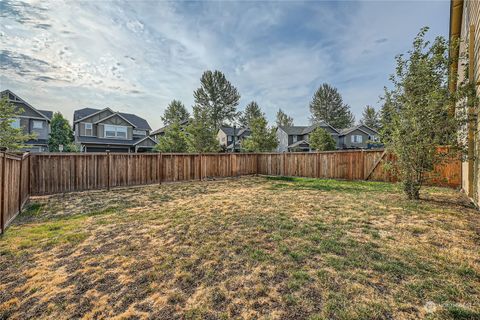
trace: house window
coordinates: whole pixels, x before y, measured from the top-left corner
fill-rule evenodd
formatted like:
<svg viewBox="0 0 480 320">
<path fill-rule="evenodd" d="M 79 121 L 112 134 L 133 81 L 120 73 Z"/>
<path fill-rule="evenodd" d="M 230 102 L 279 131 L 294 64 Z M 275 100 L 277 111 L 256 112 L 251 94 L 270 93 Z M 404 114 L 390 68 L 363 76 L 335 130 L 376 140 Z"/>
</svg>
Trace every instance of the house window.
<svg viewBox="0 0 480 320">
<path fill-rule="evenodd" d="M 293 143 L 297 142 L 298 141 L 298 137 L 294 135 L 293 138 Z"/>
<path fill-rule="evenodd" d="M 34 119 L 33 124 L 33 129 L 43 129 L 43 121 L 35 121 Z"/>
<path fill-rule="evenodd" d="M 232 141 L 232 136 L 227 136 L 227 141 L 230 142 Z"/>
<path fill-rule="evenodd" d="M 133 130 L 133 135 L 147 136 L 146 135 L 146 131 L 142 130 Z"/>
<path fill-rule="evenodd" d="M 88 136 L 92 136 L 93 134 L 93 127 L 92 123 L 87 123 L 83 124 L 85 125 L 85 135 Z"/>
<path fill-rule="evenodd" d="M 351 138 L 351 142 L 354 143 L 362 143 L 363 138 L 362 135 L 352 135 Z"/>
<path fill-rule="evenodd" d="M 20 120 L 19 118 L 15 118 L 11 123 L 11 126 L 16 129 L 19 129 L 20 127 Z"/>
<path fill-rule="evenodd" d="M 126 139 L 127 135 L 127 127 L 123 126 L 107 125 L 105 125 L 104 128 L 104 136 L 110 138 L 121 138 Z"/>
</svg>

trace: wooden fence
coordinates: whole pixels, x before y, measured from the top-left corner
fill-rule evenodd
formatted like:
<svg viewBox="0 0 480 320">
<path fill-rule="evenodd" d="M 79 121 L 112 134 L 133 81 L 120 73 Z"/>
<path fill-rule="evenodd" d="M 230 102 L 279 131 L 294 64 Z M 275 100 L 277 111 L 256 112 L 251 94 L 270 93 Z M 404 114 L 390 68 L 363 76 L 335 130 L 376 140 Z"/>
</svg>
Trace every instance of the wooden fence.
<svg viewBox="0 0 480 320">
<path fill-rule="evenodd" d="M 310 153 L 202 154 L 169 154 L 149 153 L 141 154 L 113 153 L 35 153 L 21 157 L 5 154 L 2 158 L 2 176 L 1 185 L 2 205 L 2 226 L 7 225 L 14 218 L 30 195 L 44 195 L 68 192 L 140 185 L 159 184 L 163 182 L 186 181 L 238 176 L 255 174 L 353 180 L 369 180 L 395 182 L 397 178 L 384 168 L 386 160 L 395 160 L 381 149 L 371 151 L 339 151 Z M 442 166 L 438 166 L 432 174 L 430 182 L 436 185 L 454 187 L 461 186 L 461 162 L 455 159 Z"/>
<path fill-rule="evenodd" d="M 21 155 L 16 155 L 2 152 L 0 155 L 0 233 L 2 233 L 6 228 L 21 211 L 23 207 L 28 200 L 30 195 L 29 191 L 30 183 L 29 178 L 30 158 L 29 154 Z"/>
</svg>

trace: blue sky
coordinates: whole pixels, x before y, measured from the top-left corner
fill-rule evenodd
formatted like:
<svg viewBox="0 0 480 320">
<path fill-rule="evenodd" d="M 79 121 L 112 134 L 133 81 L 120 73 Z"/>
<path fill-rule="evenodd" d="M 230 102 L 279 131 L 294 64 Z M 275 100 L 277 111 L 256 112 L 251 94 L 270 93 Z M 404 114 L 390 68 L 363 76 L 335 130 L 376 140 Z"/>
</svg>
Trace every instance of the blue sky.
<svg viewBox="0 0 480 320">
<path fill-rule="evenodd" d="M 0 89 L 10 89 L 38 108 L 60 111 L 71 121 L 74 109 L 85 107 L 106 107 L 125 112 L 135 113 L 146 118 L 154 129 L 161 126 L 160 116 L 171 99 L 180 99 L 190 110 L 193 103 L 193 91 L 198 88 L 201 74 L 206 70 L 220 69 L 241 93 L 240 111 L 251 100 L 257 101 L 272 124 L 279 107 L 293 117 L 297 125 L 307 124 L 310 114 L 308 106 L 313 94 L 320 84 L 327 82 L 337 87 L 359 121 L 364 106 L 369 104 L 379 108 L 383 87 L 389 84 L 388 77 L 394 70 L 394 56 L 408 50 L 414 37 L 421 27 L 430 26 L 430 37 L 448 34 L 449 1 L 328 1 L 225 2 L 91 1 L 31 1 L 25 2 L 0 0 Z"/>
</svg>

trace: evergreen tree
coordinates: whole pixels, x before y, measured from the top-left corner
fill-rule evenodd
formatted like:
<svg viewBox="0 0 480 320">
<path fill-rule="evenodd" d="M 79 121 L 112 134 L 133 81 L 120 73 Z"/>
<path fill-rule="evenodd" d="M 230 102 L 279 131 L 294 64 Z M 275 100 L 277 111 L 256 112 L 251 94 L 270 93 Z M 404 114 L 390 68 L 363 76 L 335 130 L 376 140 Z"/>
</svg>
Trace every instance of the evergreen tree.
<svg viewBox="0 0 480 320">
<path fill-rule="evenodd" d="M 319 127 L 314 130 L 309 136 L 309 143 L 312 148 L 318 151 L 328 151 L 335 150 L 336 148 L 336 143 L 332 136 L 324 129 Z"/>
<path fill-rule="evenodd" d="M 273 151 L 277 147 L 278 143 L 275 128 L 268 128 L 267 121 L 264 116 L 263 116 L 252 119 L 250 129 L 252 134 L 242 142 L 242 148 L 247 151 L 252 152 L 266 152 Z"/>
<path fill-rule="evenodd" d="M 15 119 L 23 113 L 23 109 L 17 108 L 12 104 L 8 102 L 7 98 L 0 99 L 0 148 L 5 148 L 10 151 L 20 150 L 24 146 L 24 142 L 25 142 L 36 137 L 36 134 L 25 134 L 23 128 L 13 128 L 12 123 L 17 120 Z"/>
<path fill-rule="evenodd" d="M 280 109 L 278 110 L 276 117 L 276 125 L 279 126 L 293 126 L 293 118 L 292 118 L 286 114 Z"/>
<path fill-rule="evenodd" d="M 176 153 L 180 153 L 187 152 L 188 148 L 187 142 L 187 138 L 184 131 L 183 131 L 179 121 L 175 121 L 169 125 L 165 130 L 164 136 L 160 137 L 157 144 L 154 149 L 155 151 L 159 152 Z"/>
<path fill-rule="evenodd" d="M 362 120 L 361 118 L 360 123 L 366 126 L 375 130 L 379 130 L 380 128 L 380 119 L 379 115 L 374 108 L 368 105 L 364 108 L 362 115 Z"/>
<path fill-rule="evenodd" d="M 198 106 L 194 106 L 193 111 L 194 111 L 194 115 L 193 119 L 186 129 L 187 133 L 186 139 L 189 152 L 217 152 L 221 149 L 218 140 L 217 142 L 216 135 L 218 130 L 214 129 L 210 124 L 208 110 L 204 108 Z"/>
<path fill-rule="evenodd" d="M 345 104 L 338 90 L 328 84 L 323 83 L 315 93 L 309 107 L 312 115 L 311 118 L 312 123 L 318 123 L 323 120 L 335 128 L 346 128 L 352 126 L 355 120 L 353 114 L 351 113 L 349 105 Z"/>
<path fill-rule="evenodd" d="M 181 122 L 189 119 L 190 115 L 189 113 L 181 101 L 177 100 L 172 100 L 164 112 L 164 114 L 161 118 L 165 126 L 167 126 L 175 122 Z"/>
<path fill-rule="evenodd" d="M 72 128 L 67 120 L 63 116 L 60 112 L 55 112 L 53 116 L 50 124 L 51 130 L 48 141 L 48 147 L 50 152 L 59 152 L 59 146 L 63 144 L 63 151 L 68 152 L 74 152 L 78 151 L 74 143 L 74 134 Z"/>
<path fill-rule="evenodd" d="M 205 71 L 201 78 L 201 87 L 194 92 L 195 106 L 204 110 L 205 112 L 205 116 L 209 126 L 216 130 L 226 121 L 233 121 L 238 115 L 236 108 L 237 108 L 240 99 L 240 95 L 235 87 L 228 81 L 223 73 L 219 71 Z"/>
<path fill-rule="evenodd" d="M 239 118 L 240 125 L 243 127 L 250 127 L 251 121 L 256 118 L 263 116 L 264 116 L 264 114 L 261 110 L 257 103 L 255 101 L 251 101 L 246 107 L 244 111 L 240 117 Z"/>
<path fill-rule="evenodd" d="M 395 74 L 390 77 L 393 84 L 393 90 L 386 90 L 384 113 L 384 119 L 388 120 L 382 129 L 388 129 L 387 138 L 384 142 L 388 150 L 396 156 L 395 167 L 403 184 L 404 191 L 409 199 L 418 199 L 420 190 L 428 175 L 436 166 L 452 155 L 447 153 L 440 153 L 437 149 L 439 145 L 449 145 L 452 151 L 457 146 L 460 140 L 457 136 L 458 128 L 457 118 L 448 116 L 451 103 L 447 84 L 449 67 L 448 48 L 447 41 L 442 37 L 438 37 L 431 43 L 424 38 L 429 28 L 423 28 L 415 38 L 412 50 L 406 55 L 400 55 L 396 57 L 397 66 Z"/>
</svg>

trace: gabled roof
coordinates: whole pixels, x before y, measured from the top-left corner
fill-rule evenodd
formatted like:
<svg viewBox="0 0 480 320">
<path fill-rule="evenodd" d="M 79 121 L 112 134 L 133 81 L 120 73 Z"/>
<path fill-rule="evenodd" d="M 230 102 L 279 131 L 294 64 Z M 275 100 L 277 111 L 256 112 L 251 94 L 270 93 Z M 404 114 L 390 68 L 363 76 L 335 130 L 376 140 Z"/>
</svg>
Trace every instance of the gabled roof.
<svg viewBox="0 0 480 320">
<path fill-rule="evenodd" d="M 251 132 L 249 128 L 244 128 L 240 127 L 235 129 L 235 135 L 236 137 L 240 137 L 244 135 L 249 135 Z M 234 136 L 234 132 L 233 127 L 225 126 L 223 126 L 218 129 L 222 131 L 227 135 L 230 136 Z"/>
<path fill-rule="evenodd" d="M 123 116 L 118 112 L 116 112 L 114 113 L 96 121 L 95 124 L 97 124 L 106 120 L 115 116 L 118 116 L 124 120 L 129 123 L 134 127 L 136 128 L 136 126 L 135 124 L 131 122 Z"/>
<path fill-rule="evenodd" d="M 353 127 L 347 128 L 340 130 L 340 136 L 343 136 L 348 134 L 356 130 L 359 130 L 363 132 L 368 135 L 372 134 L 371 133 L 366 131 L 363 127 L 367 128 L 367 129 L 372 131 L 378 134 L 378 132 L 377 131 L 366 126 L 362 124 L 358 125 Z"/>
<path fill-rule="evenodd" d="M 298 141 L 288 146 L 288 148 L 292 148 L 297 147 L 303 144 L 309 145 L 308 141 L 304 140 L 299 140 L 301 141 Z"/>
<path fill-rule="evenodd" d="M 50 111 L 42 110 L 38 110 L 21 98 L 10 90 L 8 89 L 5 90 L 0 92 L 0 97 L 2 97 L 6 95 L 6 94 L 10 94 L 14 96 L 18 101 L 13 101 L 15 102 L 19 102 L 24 104 L 30 108 L 35 112 L 42 118 L 44 118 L 48 121 L 50 121 L 53 113 Z M 8 96 L 7 97 L 9 100 Z"/>
<path fill-rule="evenodd" d="M 308 134 L 315 130 L 318 127 L 329 127 L 338 133 L 339 131 L 324 121 L 322 121 L 317 124 L 315 124 L 308 126 L 280 126 L 278 127 L 289 135 L 303 135 Z"/>
<path fill-rule="evenodd" d="M 155 135 L 160 134 L 165 132 L 165 130 L 170 126 L 164 126 L 150 133 L 150 135 Z M 185 126 L 189 124 L 190 120 L 191 119 L 187 119 L 180 122 L 180 126 Z"/>
<path fill-rule="evenodd" d="M 142 130 L 151 130 L 151 128 L 146 120 L 136 115 L 122 112 L 116 112 L 129 122 L 133 124 L 137 129 Z M 79 109 L 74 111 L 74 123 L 91 116 L 95 114 L 105 110 L 109 110 L 115 114 L 109 107 L 102 109 L 87 108 Z"/>
<path fill-rule="evenodd" d="M 134 146 L 142 142 L 147 139 L 149 139 L 156 144 L 157 144 L 157 142 L 149 136 L 145 136 L 147 137 L 141 138 L 141 139 L 137 141 L 133 144 Z"/>
</svg>

